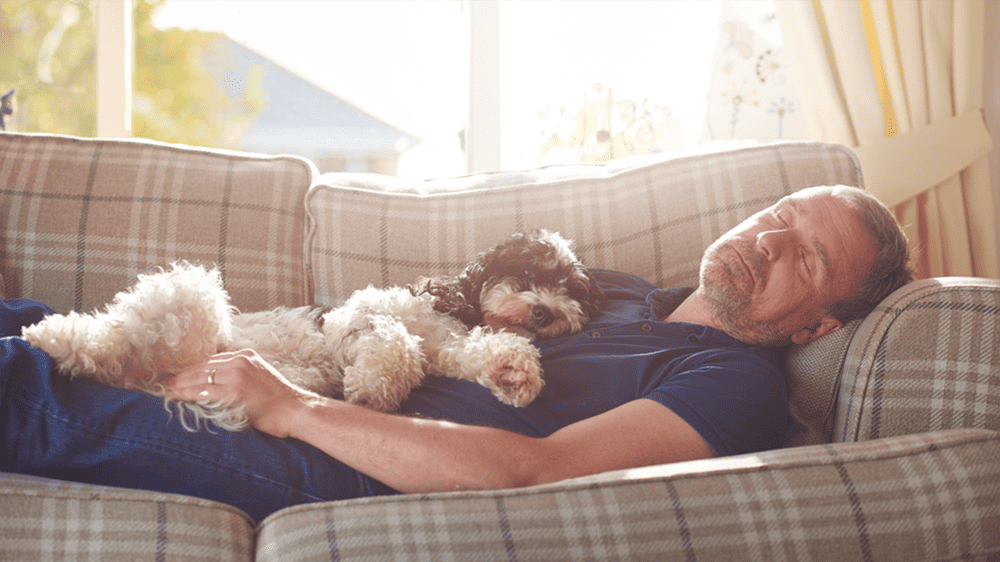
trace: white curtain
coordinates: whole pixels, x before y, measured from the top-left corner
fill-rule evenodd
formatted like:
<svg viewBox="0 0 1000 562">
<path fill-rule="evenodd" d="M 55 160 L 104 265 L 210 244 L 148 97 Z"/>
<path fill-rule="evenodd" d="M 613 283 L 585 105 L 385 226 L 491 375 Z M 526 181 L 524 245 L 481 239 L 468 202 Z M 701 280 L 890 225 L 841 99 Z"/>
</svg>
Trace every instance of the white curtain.
<svg viewBox="0 0 1000 562">
<path fill-rule="evenodd" d="M 776 6 L 785 46 L 792 62 L 795 79 L 814 139 L 851 146 L 859 157 L 867 187 L 895 211 L 910 238 L 919 276 L 971 275 L 1000 278 L 987 153 L 992 145 L 982 117 L 983 60 L 985 0 L 776 0 Z"/>
</svg>

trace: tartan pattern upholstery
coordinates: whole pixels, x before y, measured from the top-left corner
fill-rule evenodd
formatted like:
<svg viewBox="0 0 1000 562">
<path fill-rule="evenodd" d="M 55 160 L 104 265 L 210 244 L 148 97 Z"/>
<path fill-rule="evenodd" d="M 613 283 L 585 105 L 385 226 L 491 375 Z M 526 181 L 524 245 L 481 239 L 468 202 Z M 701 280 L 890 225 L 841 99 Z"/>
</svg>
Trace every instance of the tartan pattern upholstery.
<svg viewBox="0 0 1000 562">
<path fill-rule="evenodd" d="M 836 410 L 837 387 L 840 380 L 840 369 L 847 349 L 862 320 L 854 320 L 835 332 L 807 344 L 790 346 L 785 353 L 785 372 L 791 420 L 783 443 L 784 447 L 811 445 L 831 442 Z"/>
<path fill-rule="evenodd" d="M 785 445 L 814 445 L 743 456 L 603 474 L 530 489 L 377 498 L 297 506 L 275 513 L 255 529 L 253 520 L 230 506 L 188 497 L 0 474 L 0 560 L 305 560 L 384 559 L 421 560 L 1000 560 L 1000 415 L 996 351 L 998 281 L 947 279 L 912 284 L 891 297 L 869 318 L 786 354 L 793 425 Z M 300 158 L 258 156 L 137 141 L 88 140 L 48 135 L 0 134 L 0 288 L 10 297 L 36 297 L 59 309 L 88 309 L 102 304 L 144 270 L 177 259 L 223 264 L 235 304 L 247 310 L 283 305 L 336 303 L 366 284 L 405 284 L 418 275 L 458 271 L 472 256 L 516 231 L 549 227 L 575 240 L 585 264 L 633 273 L 663 286 L 694 285 L 702 249 L 719 234 L 785 194 L 813 184 L 862 185 L 857 160 L 842 147 L 813 143 L 792 143 L 675 159 L 636 158 L 595 166 L 562 166 L 415 183 L 366 174 L 324 175 L 306 192 L 316 168 Z"/>
<path fill-rule="evenodd" d="M 94 486 L 0 472 L 0 559 L 5 561 L 90 560 L 133 562 L 143 560 L 230 561 L 253 560 L 255 525 L 242 511 L 224 504 L 179 495 L 144 492 L 118 488 Z"/>
<path fill-rule="evenodd" d="M 832 436 L 835 441 L 861 441 L 883 437 L 963 427 L 1000 430 L 1000 280 L 953 277 L 922 280 L 903 287 L 891 295 L 863 322 L 850 347 L 843 367 L 835 430 Z"/>
<path fill-rule="evenodd" d="M 310 228 L 308 239 L 313 287 L 317 304 L 336 304 L 366 285 L 404 285 L 421 276 L 457 273 L 480 252 L 504 240 L 513 233 L 542 228 L 555 231 L 574 241 L 579 258 L 590 267 L 628 272 L 664 287 L 696 284 L 702 250 L 718 237 L 747 217 L 795 190 L 816 185 L 862 185 L 855 157 L 839 146 L 791 143 L 673 159 L 631 159 L 600 165 L 553 166 L 530 171 L 487 173 L 446 180 L 407 181 L 373 175 L 331 174 L 322 175 L 305 198 Z"/>
<path fill-rule="evenodd" d="M 113 296 L 133 283 L 137 274 L 179 260 L 219 266 L 235 305 L 245 311 L 309 303 L 303 256 L 305 221 L 302 200 L 315 173 L 315 166 L 299 157 L 269 157 L 135 140 L 121 141 L 25 134 L 1 134 L 0 143 L 0 252 L 8 296 L 39 299 L 58 311 L 88 311 L 107 303 Z"/>
<path fill-rule="evenodd" d="M 1000 434 L 981 430 L 960 430 L 894 438 L 865 444 L 839 444 L 786 449 L 759 454 L 625 471 L 533 488 L 489 493 L 462 493 L 365 499 L 288 508 L 265 519 L 259 533 L 256 558 L 261 561 L 404 560 L 517 560 L 521 562 L 561 560 L 689 560 L 738 561 L 807 560 L 818 561 L 867 560 L 992 560 L 1000 550 Z"/>
</svg>

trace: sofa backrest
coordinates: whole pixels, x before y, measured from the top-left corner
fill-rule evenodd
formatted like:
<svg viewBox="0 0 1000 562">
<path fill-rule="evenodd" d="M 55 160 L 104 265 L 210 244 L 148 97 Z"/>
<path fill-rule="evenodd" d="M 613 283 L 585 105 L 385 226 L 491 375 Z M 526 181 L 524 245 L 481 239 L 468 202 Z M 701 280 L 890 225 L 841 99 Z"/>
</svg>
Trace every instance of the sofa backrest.
<svg viewBox="0 0 1000 562">
<path fill-rule="evenodd" d="M 271 157 L 218 150 L 201 149 L 139 140 L 118 141 L 33 134 L 1 133 L 0 138 L 0 275 L 5 280 L 7 296 L 39 299 L 58 311 L 88 311 L 100 306 L 134 282 L 136 275 L 180 259 L 220 268 L 234 304 L 245 311 L 307 304 L 310 300 L 303 253 L 305 225 L 303 198 L 316 172 L 313 164 L 299 157 Z"/>
<path fill-rule="evenodd" d="M 678 158 L 633 157 L 600 165 L 559 165 L 529 171 L 486 173 L 442 180 L 410 181 L 368 174 L 327 174 L 320 177 L 307 196 L 311 276 L 317 304 L 336 304 L 361 287 L 407 284 L 419 276 L 456 273 L 478 254 L 515 233 L 541 228 L 556 231 L 575 242 L 578 256 L 589 267 L 629 272 L 663 287 L 696 284 L 701 255 L 708 244 L 752 214 L 794 191 L 814 185 L 862 185 L 857 161 L 843 147 L 813 143 L 789 143 Z"/>
</svg>

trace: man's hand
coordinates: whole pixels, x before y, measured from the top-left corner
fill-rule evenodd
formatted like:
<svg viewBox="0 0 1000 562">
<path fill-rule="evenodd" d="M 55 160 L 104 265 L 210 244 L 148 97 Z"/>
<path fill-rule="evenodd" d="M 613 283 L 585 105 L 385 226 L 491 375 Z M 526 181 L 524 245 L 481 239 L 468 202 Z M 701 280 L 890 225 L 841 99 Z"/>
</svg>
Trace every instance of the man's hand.
<svg viewBox="0 0 1000 562">
<path fill-rule="evenodd" d="M 252 350 L 243 350 L 235 352 L 226 352 L 214 356 L 204 363 L 191 367 L 167 381 L 165 386 L 183 399 L 189 401 L 207 400 L 246 406 L 252 426 L 261 431 L 282 438 L 290 436 L 294 418 L 302 412 L 321 400 L 319 396 L 294 386 L 269 363 Z"/>
</svg>

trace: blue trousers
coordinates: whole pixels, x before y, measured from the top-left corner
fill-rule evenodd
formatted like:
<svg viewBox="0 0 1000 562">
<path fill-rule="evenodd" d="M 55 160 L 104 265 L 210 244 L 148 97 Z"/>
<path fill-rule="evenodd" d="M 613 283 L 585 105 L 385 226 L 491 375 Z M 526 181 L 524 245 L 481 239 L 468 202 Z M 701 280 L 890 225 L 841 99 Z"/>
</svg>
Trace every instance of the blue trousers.
<svg viewBox="0 0 1000 562">
<path fill-rule="evenodd" d="M 292 439 L 279 439 L 249 428 L 239 432 L 203 428 L 193 433 L 181 427 L 176 407 L 166 410 L 162 399 L 145 393 L 110 387 L 57 374 L 49 357 L 18 337 L 21 326 L 36 322 L 50 311 L 39 302 L 24 300 L 0 300 L 0 371 L 0 433 L 4 440 L 0 470 L 79 482 L 183 494 L 222 502 L 238 507 L 258 521 L 280 508 L 303 503 L 396 493 L 391 488 L 360 473 L 306 443 Z"/>
</svg>

